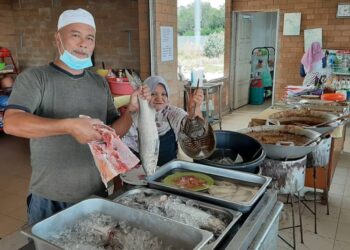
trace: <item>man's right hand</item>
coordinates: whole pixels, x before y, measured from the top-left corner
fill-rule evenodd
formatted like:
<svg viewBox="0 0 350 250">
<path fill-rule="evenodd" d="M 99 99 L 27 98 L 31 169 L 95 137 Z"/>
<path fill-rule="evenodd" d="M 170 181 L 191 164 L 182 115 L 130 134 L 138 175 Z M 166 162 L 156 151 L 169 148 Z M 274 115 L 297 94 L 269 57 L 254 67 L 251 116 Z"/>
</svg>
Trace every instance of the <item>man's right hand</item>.
<svg viewBox="0 0 350 250">
<path fill-rule="evenodd" d="M 87 142 L 102 140 L 102 136 L 94 127 L 94 125 L 99 124 L 103 124 L 103 122 L 98 119 L 94 119 L 87 117 L 79 117 L 81 118 L 77 118 L 69 119 L 70 133 L 70 135 L 74 137 L 79 143 L 84 144 L 89 143 Z"/>
<path fill-rule="evenodd" d="M 4 118 L 4 129 L 5 133 L 30 139 L 61 135 L 66 135 L 68 134 L 72 136 L 79 142 L 84 144 L 95 140 L 102 140 L 101 135 L 94 129 L 94 125 L 98 124 L 102 124 L 102 121 L 85 116 L 77 118 L 57 119 L 45 118 L 17 109 L 9 109 L 5 111 Z"/>
</svg>

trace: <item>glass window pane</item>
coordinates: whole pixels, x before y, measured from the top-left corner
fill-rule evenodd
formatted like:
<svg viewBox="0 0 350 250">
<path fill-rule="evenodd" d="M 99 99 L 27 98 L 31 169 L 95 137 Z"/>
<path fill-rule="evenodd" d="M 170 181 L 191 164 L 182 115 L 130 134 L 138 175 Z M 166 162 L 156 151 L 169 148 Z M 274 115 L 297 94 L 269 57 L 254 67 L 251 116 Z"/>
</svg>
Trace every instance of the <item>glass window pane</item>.
<svg viewBox="0 0 350 250">
<path fill-rule="evenodd" d="M 179 75 L 186 79 L 191 80 L 191 70 L 202 69 L 206 80 L 210 80 L 216 78 L 223 77 L 224 67 L 224 41 L 225 19 L 225 0 L 217 0 L 213 1 L 205 0 L 177 0 L 178 18 L 178 65 Z"/>
</svg>

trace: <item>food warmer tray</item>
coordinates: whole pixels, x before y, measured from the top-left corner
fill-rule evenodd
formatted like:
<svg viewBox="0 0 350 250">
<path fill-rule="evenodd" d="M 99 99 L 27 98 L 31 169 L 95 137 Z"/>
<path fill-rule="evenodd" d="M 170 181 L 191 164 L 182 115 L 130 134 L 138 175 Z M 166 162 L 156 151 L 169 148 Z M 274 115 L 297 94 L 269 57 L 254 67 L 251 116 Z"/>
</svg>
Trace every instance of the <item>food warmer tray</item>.
<svg viewBox="0 0 350 250">
<path fill-rule="evenodd" d="M 128 191 L 124 193 L 112 200 L 113 201 L 119 203 L 126 197 L 131 197 L 134 195 L 144 192 L 148 194 L 165 195 L 170 195 L 175 196 L 185 203 L 185 202 L 190 201 L 191 204 L 195 205 L 196 208 L 199 208 L 204 211 L 209 211 L 211 215 L 218 214 L 222 214 L 226 217 L 229 222 L 224 231 L 213 241 L 207 243 L 205 247 L 200 249 L 215 249 L 220 242 L 238 221 L 241 217 L 243 213 L 234 210 L 217 206 L 207 203 L 196 200 L 191 199 L 164 191 L 153 189 L 141 187 L 140 188 L 136 188 Z M 147 211 L 146 209 L 141 211 Z M 126 204 L 121 203 L 125 206 Z"/>
<path fill-rule="evenodd" d="M 186 196 L 190 198 L 194 198 L 214 204 L 239 211 L 243 213 L 248 213 L 264 192 L 271 181 L 270 177 L 263 176 L 239 171 L 223 169 L 191 162 L 176 160 L 174 160 L 160 167 L 153 175 L 147 177 L 147 181 L 150 187 Z M 223 180 L 234 181 L 237 183 L 253 186 L 257 186 L 259 188 L 254 196 L 248 202 L 235 202 L 212 196 L 203 192 L 197 192 L 169 185 L 162 183 L 162 179 L 169 175 L 181 171 L 190 171 L 202 173 L 210 175 L 215 180 Z"/>
<path fill-rule="evenodd" d="M 160 216 L 135 209 L 104 199 L 98 198 L 87 199 L 72 206 L 52 216 L 22 230 L 23 234 L 33 239 L 35 244 L 35 249 L 40 250 L 61 249 L 61 248 L 49 242 L 50 236 L 64 230 L 67 227 L 74 225 L 78 219 L 91 213 L 98 212 L 111 216 L 119 221 L 126 221 L 128 225 L 141 229 L 145 231 L 150 231 L 152 235 L 155 235 L 164 242 L 183 249 L 200 249 L 212 238 L 212 234 L 207 231 L 192 227 Z"/>
</svg>

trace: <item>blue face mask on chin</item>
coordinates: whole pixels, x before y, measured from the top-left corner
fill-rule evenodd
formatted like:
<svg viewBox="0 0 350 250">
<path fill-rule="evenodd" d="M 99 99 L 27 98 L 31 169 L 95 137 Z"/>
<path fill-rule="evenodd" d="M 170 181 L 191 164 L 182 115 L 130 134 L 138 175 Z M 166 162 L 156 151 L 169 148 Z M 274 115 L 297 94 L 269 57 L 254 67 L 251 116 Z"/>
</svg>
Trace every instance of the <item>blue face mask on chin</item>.
<svg viewBox="0 0 350 250">
<path fill-rule="evenodd" d="M 66 50 L 64 49 L 63 55 L 62 53 L 60 56 L 60 60 L 66 64 L 66 65 L 72 69 L 76 70 L 80 70 L 91 67 L 92 65 L 91 57 L 84 58 L 82 59 L 75 56 Z M 60 41 L 63 48 L 64 48 L 60 35 L 59 37 Z"/>
<path fill-rule="evenodd" d="M 91 57 L 86 57 L 88 58 L 81 59 L 73 55 L 66 50 L 64 50 L 64 53 L 60 55 L 60 60 L 66 64 L 69 67 L 75 70 L 80 70 L 91 67 L 92 65 Z"/>
</svg>

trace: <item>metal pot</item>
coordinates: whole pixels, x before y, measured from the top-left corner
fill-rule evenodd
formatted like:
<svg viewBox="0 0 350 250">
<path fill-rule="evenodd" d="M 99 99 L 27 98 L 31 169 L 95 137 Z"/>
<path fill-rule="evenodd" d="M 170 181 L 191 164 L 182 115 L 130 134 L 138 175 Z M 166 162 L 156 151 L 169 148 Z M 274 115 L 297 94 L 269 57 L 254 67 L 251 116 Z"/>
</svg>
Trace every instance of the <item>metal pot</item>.
<svg viewBox="0 0 350 250">
<path fill-rule="evenodd" d="M 314 150 L 318 144 L 318 142 L 314 142 L 307 146 L 296 146 L 292 143 L 288 144 L 267 144 L 260 142 L 262 145 L 266 154 L 269 158 L 278 160 L 295 159 L 300 158 L 306 155 Z M 301 135 L 306 137 L 310 140 L 317 139 L 321 134 L 315 131 L 310 130 L 301 128 L 301 127 L 289 125 L 279 125 L 281 126 L 273 125 L 269 126 L 265 125 L 263 126 L 258 126 L 246 128 L 238 131 L 238 132 L 246 134 L 250 132 L 258 132 L 256 133 L 269 131 L 272 133 L 278 131 L 291 133 L 297 135 Z"/>
<path fill-rule="evenodd" d="M 259 167 L 266 155 L 261 144 L 253 138 L 244 134 L 231 131 L 219 130 L 221 131 L 215 131 L 216 143 L 215 150 L 211 156 L 205 159 L 195 160 L 195 162 L 200 163 L 206 165 L 242 171 L 246 172 L 257 173 L 259 172 Z"/>
<path fill-rule="evenodd" d="M 320 133 L 331 132 L 342 123 L 340 122 L 334 122 L 322 127 L 311 127 L 313 126 L 327 121 L 331 121 L 337 118 L 337 115 L 319 111 L 313 111 L 305 109 L 298 110 L 290 110 L 278 112 L 273 114 L 268 117 L 267 123 L 278 125 L 297 125 L 301 127 L 313 130 Z"/>
</svg>

